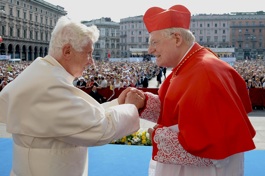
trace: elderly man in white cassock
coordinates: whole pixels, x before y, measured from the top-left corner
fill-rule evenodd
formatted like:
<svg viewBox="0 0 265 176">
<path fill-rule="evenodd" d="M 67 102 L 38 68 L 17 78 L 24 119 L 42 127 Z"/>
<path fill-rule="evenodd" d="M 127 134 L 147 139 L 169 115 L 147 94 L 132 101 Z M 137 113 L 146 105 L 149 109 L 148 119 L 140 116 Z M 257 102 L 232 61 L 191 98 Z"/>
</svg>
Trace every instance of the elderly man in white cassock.
<svg viewBox="0 0 265 176">
<path fill-rule="evenodd" d="M 13 152 L 13 166 L 11 172 L 11 176 L 83 176 L 88 175 L 87 166 L 87 157 L 88 146 L 96 146 L 106 144 L 114 140 L 137 131 L 140 127 L 138 110 L 144 106 L 144 94 L 136 89 L 128 88 L 122 92 L 118 98 L 110 102 L 104 104 L 100 104 L 87 94 L 73 85 L 73 81 L 76 77 L 80 77 L 89 64 L 93 64 L 92 51 L 93 53 L 93 45 L 98 39 L 99 35 L 99 31 L 96 26 L 88 27 L 80 23 L 74 22 L 65 17 L 60 17 L 52 33 L 50 42 L 48 55 L 43 58 L 38 58 L 28 67 L 13 81 L 4 88 L 0 94 L 0 122 L 6 123 L 7 131 L 11 133 L 14 141 Z"/>
</svg>

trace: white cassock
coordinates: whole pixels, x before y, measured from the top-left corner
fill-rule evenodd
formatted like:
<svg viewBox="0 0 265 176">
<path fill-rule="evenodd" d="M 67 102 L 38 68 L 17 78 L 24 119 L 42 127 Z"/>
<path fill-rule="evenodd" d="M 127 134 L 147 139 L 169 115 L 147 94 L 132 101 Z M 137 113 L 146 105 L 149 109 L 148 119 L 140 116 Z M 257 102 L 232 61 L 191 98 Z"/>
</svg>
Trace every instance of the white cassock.
<svg viewBox="0 0 265 176">
<path fill-rule="evenodd" d="M 129 104 L 119 105 L 117 99 L 101 105 L 86 93 L 79 89 L 73 86 L 74 77 L 67 72 L 55 59 L 50 56 L 43 58 L 38 58 L 29 66 L 13 81 L 6 86 L 0 93 L 0 122 L 6 123 L 7 131 L 12 134 L 14 142 L 13 153 L 13 163 L 11 175 L 18 176 L 83 176 L 88 175 L 87 166 L 88 155 L 87 150 L 87 146 L 96 146 L 103 145 L 137 131 L 140 127 L 138 109 L 133 105 Z"/>
</svg>

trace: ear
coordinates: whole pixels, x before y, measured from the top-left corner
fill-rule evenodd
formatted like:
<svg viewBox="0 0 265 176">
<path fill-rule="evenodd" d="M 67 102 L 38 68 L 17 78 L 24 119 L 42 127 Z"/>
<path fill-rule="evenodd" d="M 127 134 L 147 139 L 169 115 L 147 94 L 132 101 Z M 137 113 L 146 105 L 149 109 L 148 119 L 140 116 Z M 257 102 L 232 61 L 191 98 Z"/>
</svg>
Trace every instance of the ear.
<svg viewBox="0 0 265 176">
<path fill-rule="evenodd" d="M 172 34 L 174 39 L 175 39 L 176 46 L 180 46 L 182 44 L 183 40 L 182 36 L 178 33 L 173 33 L 175 34 Z"/>
<path fill-rule="evenodd" d="M 71 56 L 72 52 L 72 46 L 69 44 L 65 44 L 62 49 L 62 54 L 63 58 L 67 59 L 68 61 L 71 57 L 69 56 Z"/>
</svg>

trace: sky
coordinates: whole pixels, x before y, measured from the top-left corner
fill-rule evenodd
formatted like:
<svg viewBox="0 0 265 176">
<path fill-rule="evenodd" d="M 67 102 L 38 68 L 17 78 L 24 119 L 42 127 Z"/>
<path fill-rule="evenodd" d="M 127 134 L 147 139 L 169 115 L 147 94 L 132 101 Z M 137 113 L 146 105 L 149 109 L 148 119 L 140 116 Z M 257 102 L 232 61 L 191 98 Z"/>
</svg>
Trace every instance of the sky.
<svg viewBox="0 0 265 176">
<path fill-rule="evenodd" d="M 112 21 L 119 22 L 123 18 L 132 17 L 140 15 L 144 15 L 145 11 L 149 8 L 155 6 L 167 9 L 174 5 L 179 4 L 186 6 L 190 10 L 192 15 L 201 14 L 201 13 L 208 14 L 220 14 L 234 12 L 248 12 L 265 11 L 265 7 L 262 2 L 264 0 L 217 0 L 213 1 L 207 0 L 44 0 L 47 2 L 64 7 L 64 9 L 68 14 L 67 16 L 72 19 L 78 21 L 87 21 L 95 19 L 99 19 L 103 17 L 110 17 Z"/>
</svg>

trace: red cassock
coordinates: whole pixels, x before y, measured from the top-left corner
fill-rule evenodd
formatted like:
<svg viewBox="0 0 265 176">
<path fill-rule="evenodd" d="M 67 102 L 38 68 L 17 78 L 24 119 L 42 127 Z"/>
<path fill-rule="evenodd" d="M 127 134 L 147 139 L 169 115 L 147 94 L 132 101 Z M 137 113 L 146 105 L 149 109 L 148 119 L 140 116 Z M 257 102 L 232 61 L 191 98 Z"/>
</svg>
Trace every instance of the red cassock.
<svg viewBox="0 0 265 176">
<path fill-rule="evenodd" d="M 178 66 L 172 70 L 172 73 L 166 78 L 158 92 L 161 103 L 161 113 L 159 118 L 157 124 L 167 127 L 178 124 L 179 132 L 178 138 L 180 143 L 186 151 L 196 156 L 213 159 L 222 159 L 232 155 L 238 153 L 254 149 L 255 147 L 253 140 L 255 135 L 255 131 L 248 118 L 247 113 L 252 111 L 251 103 L 247 91 L 245 82 L 235 69 L 225 62 L 216 57 L 212 52 L 196 43 Z M 156 144 L 153 147 L 153 157 L 158 151 Z"/>
</svg>

